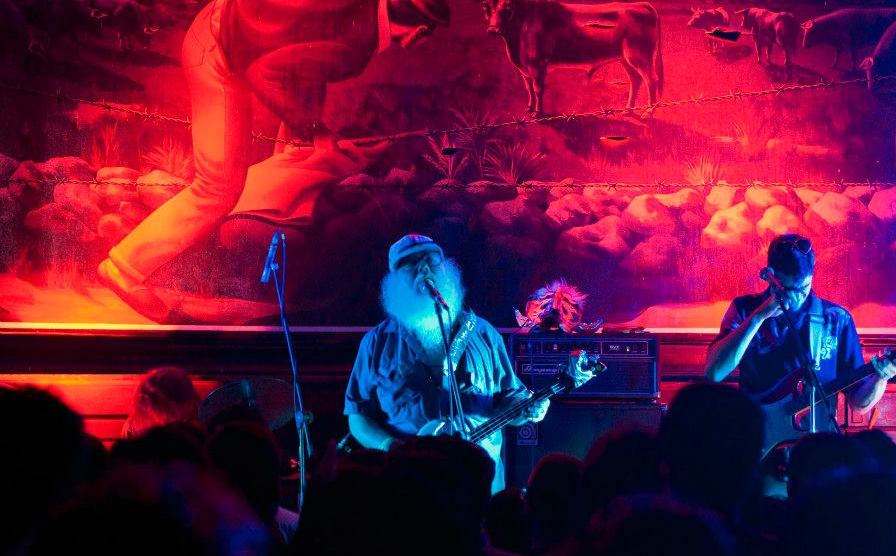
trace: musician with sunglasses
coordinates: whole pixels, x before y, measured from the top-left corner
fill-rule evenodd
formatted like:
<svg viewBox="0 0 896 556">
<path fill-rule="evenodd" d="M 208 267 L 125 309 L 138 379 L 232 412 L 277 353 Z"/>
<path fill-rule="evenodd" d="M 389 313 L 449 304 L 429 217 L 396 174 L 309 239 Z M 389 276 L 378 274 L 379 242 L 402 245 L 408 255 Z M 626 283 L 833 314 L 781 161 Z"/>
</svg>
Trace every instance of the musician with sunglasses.
<svg viewBox="0 0 896 556">
<path fill-rule="evenodd" d="M 839 377 L 862 366 L 864 361 L 854 320 L 846 309 L 817 296 L 812 289 L 815 263 L 815 254 L 810 240 L 795 234 L 785 234 L 774 239 L 768 249 L 768 264 L 765 277 L 772 283 L 778 281 L 783 292 L 784 308 L 770 286 L 763 292 L 735 298 L 722 320 L 719 334 L 710 345 L 707 356 L 706 377 L 712 381 L 722 381 L 738 367 L 740 388 L 765 404 L 765 395 L 801 369 L 798 343 L 789 330 L 789 323 L 784 312 L 785 307 L 800 335 L 822 385 L 829 384 Z M 859 412 L 867 411 L 881 399 L 888 379 L 896 375 L 896 364 L 879 357 L 872 357 L 872 371 L 863 379 L 845 391 L 848 405 Z M 817 419 L 817 430 L 832 430 L 833 424 L 824 416 Z"/>
</svg>

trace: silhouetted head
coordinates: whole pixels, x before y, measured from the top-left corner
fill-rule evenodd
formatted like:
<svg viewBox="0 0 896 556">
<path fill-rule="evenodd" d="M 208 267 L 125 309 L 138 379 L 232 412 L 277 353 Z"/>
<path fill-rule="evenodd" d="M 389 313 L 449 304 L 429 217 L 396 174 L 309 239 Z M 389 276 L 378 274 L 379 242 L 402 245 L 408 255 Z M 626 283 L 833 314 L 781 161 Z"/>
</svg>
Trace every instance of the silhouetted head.
<svg viewBox="0 0 896 556">
<path fill-rule="evenodd" d="M 829 481 L 858 473 L 877 470 L 877 463 L 869 450 L 853 438 L 832 433 L 819 433 L 803 437 L 791 450 L 787 467 L 788 483 L 788 495 L 792 497 L 799 496 L 803 490 L 822 487 Z"/>
<path fill-rule="evenodd" d="M 896 476 L 891 472 L 887 473 L 853 474 L 827 480 L 813 488 L 803 490 L 793 499 L 790 524 L 788 528 L 783 554 L 823 554 L 827 556 L 850 556 L 860 554 L 896 554 L 896 529 L 892 523 L 892 504 L 896 496 Z"/>
<path fill-rule="evenodd" d="M 209 473 L 190 465 L 176 464 L 167 466 L 123 466 L 113 470 L 56 518 L 34 551 L 35 556 L 66 553 L 105 556 L 124 554 L 136 556 L 151 556 L 159 554 L 200 554 L 212 556 L 265 556 L 270 553 L 270 538 L 266 529 L 241 498 Z"/>
<path fill-rule="evenodd" d="M 882 468 L 896 470 L 896 445 L 888 434 L 879 429 L 869 429 L 860 432 L 851 436 L 851 438 L 868 450 Z"/>
<path fill-rule="evenodd" d="M 273 436 L 264 426 L 248 423 L 236 423 L 224 427 L 218 431 L 208 440 L 207 447 L 210 462 L 221 472 L 229 484 L 243 496 L 262 521 L 267 524 L 272 524 L 279 500 L 279 481 L 280 455 Z"/>
<path fill-rule="evenodd" d="M 490 545 L 495 548 L 517 554 L 525 554 L 529 552 L 531 543 L 531 520 L 521 491 L 516 488 L 508 488 L 493 495 L 488 505 L 484 522 L 485 531 Z"/>
<path fill-rule="evenodd" d="M 480 446 L 449 436 L 413 437 L 388 453 L 384 477 L 391 494 L 385 502 L 384 513 L 392 512 L 394 522 L 402 524 L 402 535 L 393 553 L 466 554 L 478 549 L 481 542 L 481 525 L 491 492 L 491 485 L 494 475 L 494 462 Z"/>
<path fill-rule="evenodd" d="M 152 427 L 177 422 L 193 422 L 198 420 L 199 396 L 188 373 L 180 367 L 166 366 L 150 370 L 141 380 L 136 390 L 133 409 L 124 426 L 123 436 L 127 438 L 138 436 Z"/>
<path fill-rule="evenodd" d="M 3 445 L 0 461 L 0 533 L 0 553 L 14 553 L 13 547 L 23 542 L 40 522 L 46 518 L 51 505 L 64 501 L 71 495 L 75 486 L 83 477 L 87 456 L 87 443 L 83 433 L 83 419 L 50 392 L 30 387 L 16 389 L 0 386 L 0 435 Z"/>
<path fill-rule="evenodd" d="M 760 459 L 764 430 L 763 414 L 757 405 L 745 394 L 734 388 L 719 384 L 701 383 L 688 386 L 676 395 L 661 423 L 660 434 L 661 453 L 669 475 L 669 482 L 673 492 L 684 499 L 716 510 L 732 518 L 743 498 L 753 484 Z"/>
<path fill-rule="evenodd" d="M 674 546 L 673 553 L 691 556 L 726 556 L 735 554 L 736 545 L 730 532 L 715 514 L 684 505 L 679 502 L 663 496 L 637 496 L 618 499 L 609 508 L 607 525 L 592 544 L 593 551 L 588 553 L 617 556 L 664 554 Z"/>
<path fill-rule="evenodd" d="M 585 460 L 580 497 L 580 526 L 584 526 L 588 519 L 593 513 L 602 509 L 618 496 L 660 492 L 661 487 L 659 443 L 655 434 L 640 430 L 620 430 L 607 433 L 598 438 L 590 448 Z"/>
<path fill-rule="evenodd" d="M 537 464 L 528 481 L 525 498 L 531 513 L 537 542 L 542 548 L 563 540 L 571 531 L 573 506 L 580 489 L 583 462 L 568 454 L 556 453 L 544 456 Z"/>
<path fill-rule="evenodd" d="M 113 465 L 130 464 L 152 464 L 161 465 L 178 462 L 204 466 L 207 461 L 204 445 L 206 433 L 202 428 L 195 424 L 185 423 L 171 423 L 166 425 L 151 428 L 138 437 L 122 439 L 115 443 L 110 452 L 110 461 Z"/>
<path fill-rule="evenodd" d="M 349 556 L 359 554 L 392 554 L 393 535 L 387 533 L 395 528 L 394 517 L 390 511 L 391 499 L 399 495 L 387 488 L 383 475 L 386 453 L 378 450 L 361 450 L 352 450 L 349 456 L 337 462 L 334 474 L 324 473 L 321 466 L 309 483 L 299 523 L 290 553 L 297 555 L 318 553 L 323 549 L 329 554 L 335 556 Z"/>
</svg>

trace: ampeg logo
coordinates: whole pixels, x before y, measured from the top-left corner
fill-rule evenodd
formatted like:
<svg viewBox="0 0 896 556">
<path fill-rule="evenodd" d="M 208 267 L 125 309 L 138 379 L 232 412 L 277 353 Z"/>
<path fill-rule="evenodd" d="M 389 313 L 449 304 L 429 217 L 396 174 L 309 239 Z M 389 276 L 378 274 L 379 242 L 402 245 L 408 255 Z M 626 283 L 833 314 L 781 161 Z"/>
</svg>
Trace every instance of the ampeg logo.
<svg viewBox="0 0 896 556">
<path fill-rule="evenodd" d="M 538 446 L 538 425 L 530 422 L 518 427 L 516 444 L 519 446 Z"/>
</svg>

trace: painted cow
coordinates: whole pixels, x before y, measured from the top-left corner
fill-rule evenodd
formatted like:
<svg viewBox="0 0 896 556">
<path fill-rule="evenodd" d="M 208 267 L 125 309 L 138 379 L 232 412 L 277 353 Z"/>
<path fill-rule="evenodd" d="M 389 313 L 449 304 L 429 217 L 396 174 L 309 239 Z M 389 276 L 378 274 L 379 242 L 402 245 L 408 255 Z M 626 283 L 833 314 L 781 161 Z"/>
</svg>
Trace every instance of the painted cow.
<svg viewBox="0 0 896 556">
<path fill-rule="evenodd" d="M 803 48 L 809 48 L 824 44 L 830 45 L 836 49 L 836 55 L 831 67 L 836 67 L 844 51 L 849 51 L 852 68 L 855 69 L 859 62 L 858 51 L 863 48 L 874 47 L 887 29 L 896 19 L 896 8 L 875 8 L 869 9 L 849 8 L 835 11 L 807 21 L 803 23 Z"/>
<path fill-rule="evenodd" d="M 709 32 L 719 28 L 724 28 L 730 26 L 730 16 L 727 10 L 723 7 L 718 7 L 710 9 L 698 8 L 691 7 L 692 16 L 687 23 L 688 27 Z M 710 52 L 714 52 L 717 48 L 718 40 L 711 37 L 707 36 L 707 44 Z"/>
<path fill-rule="evenodd" d="M 29 44 L 30 35 L 27 23 L 18 6 L 10 0 L 0 0 L 0 74 L 6 79 L 15 80 L 21 77 L 20 73 L 24 65 Z"/>
<path fill-rule="evenodd" d="M 882 36 L 871 55 L 863 60 L 859 67 L 866 73 L 868 89 L 873 90 L 879 85 L 878 78 L 883 77 L 890 76 L 895 78 L 890 83 L 896 82 L 896 21 L 887 28 Z"/>
<path fill-rule="evenodd" d="M 49 56 L 55 44 L 64 36 L 73 42 L 77 42 L 79 33 L 89 26 L 89 21 L 82 7 L 81 0 L 15 0 L 27 22 L 29 30 L 29 50 L 34 54 L 42 56 Z"/>
<path fill-rule="evenodd" d="M 717 28 L 726 27 L 730 24 L 730 16 L 727 10 L 723 7 L 718 7 L 710 9 L 698 8 L 691 7 L 692 16 L 688 21 L 686 26 L 706 31 L 711 31 Z"/>
<path fill-rule="evenodd" d="M 134 0 L 89 0 L 89 12 L 91 17 L 98 21 L 103 30 L 113 31 L 116 37 L 119 50 L 128 50 L 145 49 L 149 47 L 152 35 L 159 30 L 158 24 L 153 20 L 152 8 L 144 5 Z"/>
<path fill-rule="evenodd" d="M 772 49 L 774 45 L 778 45 L 784 52 L 786 66 L 789 76 L 792 66 L 792 60 L 798 46 L 800 35 L 800 26 L 791 12 L 776 12 L 760 8 L 747 8 L 735 12 L 743 16 L 743 27 L 751 31 L 753 36 L 758 60 L 762 65 L 762 52 L 766 53 L 766 61 L 770 66 Z"/>
<path fill-rule="evenodd" d="M 525 0 L 484 0 L 483 5 L 488 22 L 488 33 L 499 35 L 504 39 L 509 59 L 521 74 L 529 95 L 528 112 L 534 116 L 542 114 L 545 77 L 549 66 L 587 68 L 589 78 L 604 64 L 617 61 L 621 63 L 629 78 L 630 83 L 627 107 L 633 107 L 642 82 L 646 83 L 649 103 L 654 104 L 662 93 L 663 77 L 659 16 L 650 3 L 565 4 L 551 1 Z"/>
</svg>

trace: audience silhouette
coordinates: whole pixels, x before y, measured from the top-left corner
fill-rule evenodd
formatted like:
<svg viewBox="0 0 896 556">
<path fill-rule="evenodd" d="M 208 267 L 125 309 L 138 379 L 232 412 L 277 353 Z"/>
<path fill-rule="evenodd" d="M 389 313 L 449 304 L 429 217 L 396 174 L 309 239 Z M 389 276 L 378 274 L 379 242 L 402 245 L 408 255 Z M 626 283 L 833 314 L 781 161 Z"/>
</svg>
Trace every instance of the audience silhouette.
<svg viewBox="0 0 896 556">
<path fill-rule="evenodd" d="M 613 556 L 666 553 L 715 556 L 762 554 L 811 555 L 896 554 L 896 528 L 889 525 L 889 509 L 896 496 L 896 445 L 883 431 L 871 430 L 848 436 L 826 433 L 804 437 L 790 449 L 787 468 L 788 498 L 780 500 L 780 519 L 750 521 L 743 509 L 756 503 L 764 417 L 754 402 L 735 389 L 717 384 L 695 384 L 682 389 L 671 403 L 657 432 L 617 428 L 595 439 L 583 462 L 567 454 L 550 454 L 537 463 L 524 489 L 510 488 L 490 496 L 494 464 L 482 448 L 455 437 L 416 437 L 393 445 L 389 452 L 362 450 L 337 456 L 334 443 L 316 462 L 300 517 L 284 508 L 296 502 L 283 499 L 280 488 L 283 453 L 265 424 L 250 408 L 238 408 L 218 416 L 206 427 L 191 417 L 166 420 L 153 426 L 133 428 L 108 451 L 97 439 L 85 433 L 82 418 L 51 393 L 40 389 L 0 387 L 0 420 L 6 448 L 0 461 L 0 551 L 12 555 L 93 554 L 171 554 L 335 556 L 365 554 Z M 183 406 L 195 407 L 189 395 Z"/>
</svg>

